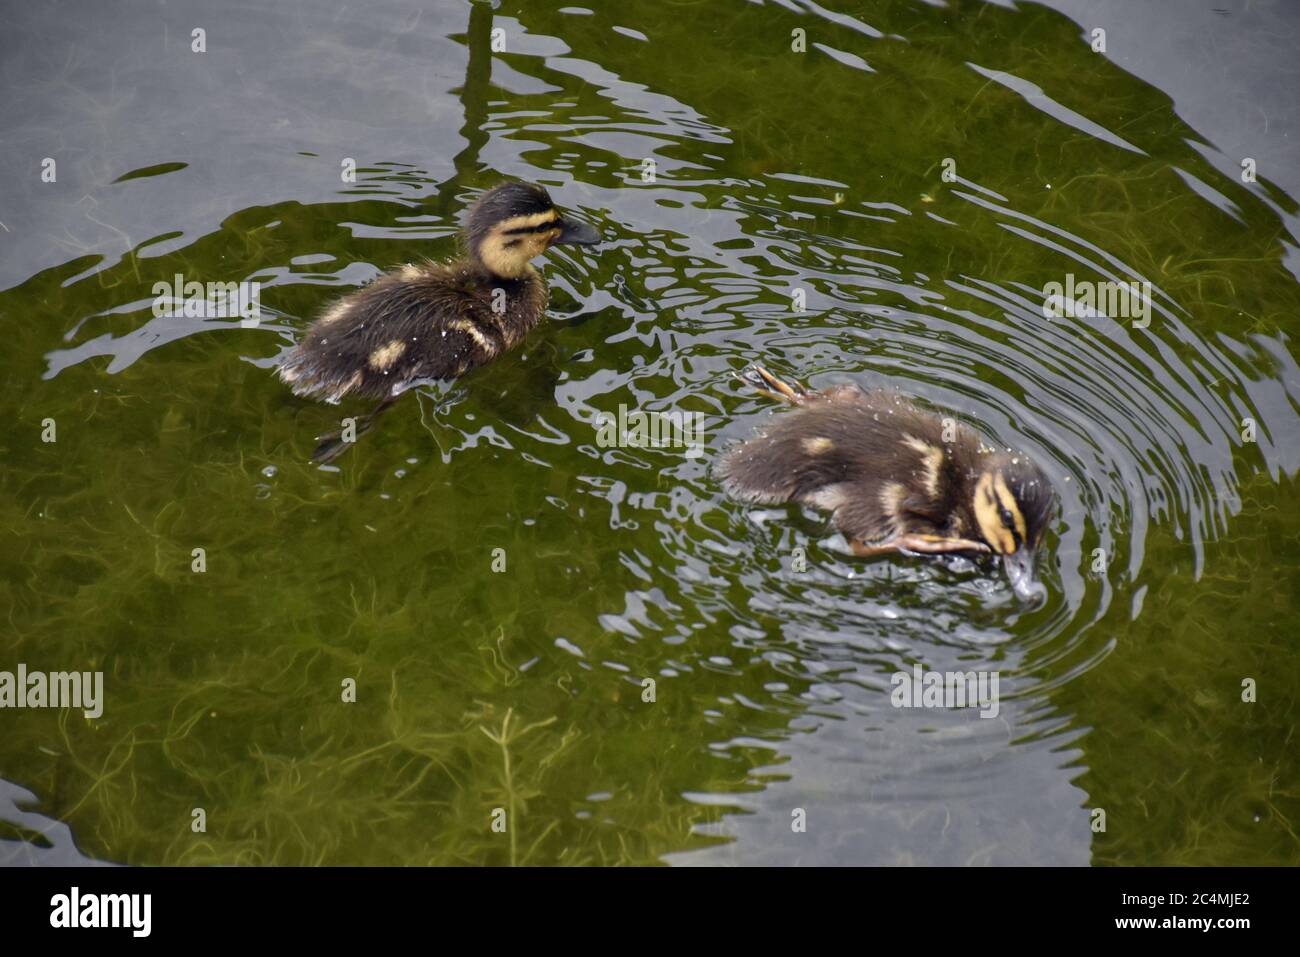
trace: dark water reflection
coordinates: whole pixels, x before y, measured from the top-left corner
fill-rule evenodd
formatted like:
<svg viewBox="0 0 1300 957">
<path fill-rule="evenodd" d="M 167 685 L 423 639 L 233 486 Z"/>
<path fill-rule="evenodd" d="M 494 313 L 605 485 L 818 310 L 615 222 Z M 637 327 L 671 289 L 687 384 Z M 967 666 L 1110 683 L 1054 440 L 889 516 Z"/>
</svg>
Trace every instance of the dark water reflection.
<svg viewBox="0 0 1300 957">
<path fill-rule="evenodd" d="M 1145 14 L 1103 7 L 1115 56 L 1097 57 L 1080 37 L 1099 20 L 1040 6 L 878 4 L 858 19 L 811 4 L 620 4 L 611 9 L 448 4 L 235 6 L 207 25 L 209 53 L 191 53 L 188 32 L 206 16 L 181 4 L 126 18 L 85 6 L 80 40 L 53 11 L 26 11 L 3 56 L 7 168 L 59 155 L 59 183 L 16 189 L 5 203 L 0 305 L 16 339 L 4 393 L 11 419 L 89 423 L 53 451 L 11 441 L 13 661 L 97 661 L 116 674 L 118 706 L 100 735 L 21 714 L 0 768 L 98 839 L 93 855 L 123 861 L 439 862 L 1231 863 L 1295 861 L 1297 796 L 1283 729 L 1299 688 L 1294 654 L 1300 377 L 1292 341 L 1297 289 L 1294 113 L 1255 72 L 1295 73 L 1271 38 L 1298 26 L 1286 8 L 1230 6 L 1220 25 L 1270 121 L 1253 126 L 1185 79 L 1185 48 L 1143 49 L 1144 71 L 1124 72 Z M 900 389 L 1040 461 L 1060 492 L 1044 608 L 1022 609 L 1002 581 L 970 565 L 853 561 L 817 514 L 728 503 L 708 473 L 715 453 L 763 423 L 767 404 L 744 393 L 731 374 L 756 359 L 821 386 L 846 380 Z M 598 252 L 561 250 L 546 263 L 555 321 L 517 355 L 449 389 L 425 391 L 334 470 L 311 470 L 303 459 L 339 412 L 291 399 L 266 373 L 322 304 L 398 262 L 452 254 L 458 213 L 475 192 L 505 177 L 539 181 L 612 240 Z M 263 324 L 151 317 L 152 283 L 175 274 L 262 281 Z M 997 670 L 1000 714 L 891 708 L 890 675 L 917 662 L 932 670 Z M 706 415 L 707 451 L 599 448 L 594 423 L 620 406 Z M 1151 322 L 1044 317 L 1044 285 L 1065 278 L 1151 283 Z M 531 786 L 503 783 L 484 735 L 508 714 L 536 723 L 518 765 Z M 510 794 L 525 804 L 524 849 L 495 844 L 481 823 Z M 353 673 L 384 706 L 355 718 L 321 698 Z M 185 569 L 193 542 L 230 557 L 201 593 Z M 183 824 L 196 801 L 228 808 L 206 841 L 186 844 Z M 1269 676 L 1272 704 L 1242 715 L 1240 676 Z M 84 798 L 98 769 L 130 743 L 121 775 Z M 1211 824 L 1188 825 L 1207 793 L 1231 810 Z M 1260 182 L 1242 184 L 1237 143 L 1259 159 Z M 506 576 L 488 571 L 492 547 L 512 556 Z M 809 31 L 810 53 L 789 52 L 793 28 Z M 639 701 L 644 676 L 660 681 L 654 707 Z M 1249 754 L 1219 755 L 1249 727 Z M 506 52 L 486 58 L 493 27 L 504 31 Z M 1262 603 L 1241 578 L 1276 584 Z M 338 176 L 347 157 L 360 167 L 355 185 Z M 1168 765 L 1135 757 L 1157 745 Z"/>
</svg>

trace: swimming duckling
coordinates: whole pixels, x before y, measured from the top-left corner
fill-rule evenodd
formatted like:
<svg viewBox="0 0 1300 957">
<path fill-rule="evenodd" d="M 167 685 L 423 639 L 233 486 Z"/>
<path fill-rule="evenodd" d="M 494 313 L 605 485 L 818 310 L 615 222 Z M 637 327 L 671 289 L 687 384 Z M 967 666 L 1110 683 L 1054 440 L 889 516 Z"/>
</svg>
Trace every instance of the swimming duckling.
<svg viewBox="0 0 1300 957">
<path fill-rule="evenodd" d="M 872 556 L 897 551 L 937 554 L 954 552 L 995 553 L 1001 556 L 1013 590 L 1021 599 L 1042 599 L 1046 590 L 1034 578 L 1034 561 L 1052 511 L 1054 491 L 1040 468 L 1022 455 L 999 454 L 983 447 L 976 433 L 953 423 L 945 424 L 896 395 L 845 385 L 814 393 L 783 381 L 757 365 L 741 376 L 763 393 L 798 406 L 797 411 L 778 419 L 766 432 L 727 453 L 716 470 L 729 493 L 748 502 L 770 504 L 796 501 L 832 512 L 832 520 L 858 555 Z"/>
<path fill-rule="evenodd" d="M 518 344 L 543 319 L 548 296 L 545 283 L 530 261 L 556 244 L 596 245 L 601 239 L 594 227 L 563 217 L 542 186 L 510 182 L 487 191 L 471 208 L 464 232 L 466 255 L 445 265 L 428 262 L 394 270 L 332 304 L 281 362 L 278 373 L 296 394 L 334 401 L 353 395 L 382 400 L 369 422 L 401 393 L 421 380 L 454 379 L 487 363 Z M 316 451 L 318 461 L 334 449 L 328 440 Z"/>
</svg>

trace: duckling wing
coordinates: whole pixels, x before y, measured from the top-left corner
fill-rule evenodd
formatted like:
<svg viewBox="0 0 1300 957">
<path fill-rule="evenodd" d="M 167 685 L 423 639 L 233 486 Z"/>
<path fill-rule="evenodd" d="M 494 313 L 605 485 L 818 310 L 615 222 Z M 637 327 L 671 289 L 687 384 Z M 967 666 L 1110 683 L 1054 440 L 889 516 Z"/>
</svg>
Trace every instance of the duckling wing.
<svg viewBox="0 0 1300 957">
<path fill-rule="evenodd" d="M 835 448 L 833 439 L 783 422 L 731 451 L 721 460 L 716 472 L 728 494 L 742 501 L 758 504 L 777 504 L 796 501 L 831 513 L 833 524 L 849 538 L 867 542 L 891 538 L 897 533 L 892 515 L 882 507 L 882 484 L 873 478 L 856 475 L 852 457 Z"/>
<path fill-rule="evenodd" d="M 938 446 L 925 440 L 936 426 L 920 412 L 889 394 L 838 390 L 780 417 L 762 434 L 725 454 L 715 471 L 728 493 L 743 501 L 767 505 L 795 501 L 831 512 L 834 525 L 849 538 L 868 543 L 914 532 L 933 533 L 945 526 L 952 499 L 951 467 Z"/>
<path fill-rule="evenodd" d="M 775 504 L 795 500 L 802 501 L 827 487 L 844 481 L 852 475 L 854 462 L 850 447 L 842 441 L 843 417 L 826 413 L 834 411 L 822 402 L 781 416 L 766 431 L 725 454 L 714 471 L 729 494 L 743 501 L 764 504 Z"/>
<path fill-rule="evenodd" d="M 334 333 L 310 337 L 291 352 L 280 366 L 279 374 L 297 394 L 337 401 L 348 394 L 379 399 L 395 394 L 414 380 L 453 378 L 463 373 L 477 345 L 470 333 L 462 329 L 426 328 L 417 330 L 385 329 L 380 337 Z"/>
<path fill-rule="evenodd" d="M 334 401 L 351 394 L 377 398 L 388 397 L 416 380 L 453 379 L 498 354 L 503 344 L 501 332 L 488 320 L 492 314 L 482 291 L 462 289 L 437 273 L 413 278 L 399 274 L 386 275 L 369 286 L 341 300 L 320 319 L 280 365 L 279 374 L 299 395 L 310 395 Z"/>
<path fill-rule="evenodd" d="M 831 511 L 833 524 L 851 542 L 870 544 L 884 542 L 909 534 L 938 534 L 943 532 L 948 516 L 934 499 L 918 493 L 900 481 L 867 479 L 827 486 L 808 499 L 806 503 Z"/>
</svg>

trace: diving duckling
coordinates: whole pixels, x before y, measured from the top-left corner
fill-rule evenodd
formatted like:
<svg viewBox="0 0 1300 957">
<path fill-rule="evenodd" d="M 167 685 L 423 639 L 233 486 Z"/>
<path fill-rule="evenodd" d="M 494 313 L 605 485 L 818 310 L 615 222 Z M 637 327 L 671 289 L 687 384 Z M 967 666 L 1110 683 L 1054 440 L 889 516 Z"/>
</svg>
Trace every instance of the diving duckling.
<svg viewBox="0 0 1300 957">
<path fill-rule="evenodd" d="M 516 345 L 543 319 L 547 300 L 546 284 L 530 261 L 553 246 L 563 244 L 596 245 L 601 237 L 594 227 L 564 217 L 541 186 L 510 182 L 489 190 L 471 207 L 463 235 L 466 254 L 452 263 L 408 265 L 388 273 L 331 305 L 279 365 L 278 374 L 297 394 L 335 402 L 352 395 L 382 400 L 370 421 L 408 388 L 422 380 L 454 379 L 489 362 Z M 329 441 L 316 450 L 320 461 Z"/>
<path fill-rule="evenodd" d="M 773 504 L 795 501 L 832 512 L 832 520 L 858 555 L 871 556 L 897 551 L 928 553 L 972 552 L 1000 554 L 1014 592 L 1022 599 L 1042 599 L 1046 590 L 1034 578 L 1034 560 L 1053 509 L 1054 491 L 1040 468 L 1024 456 L 997 453 L 983 447 L 977 435 L 964 427 L 945 424 L 894 394 L 845 385 L 815 393 L 783 381 L 757 365 L 741 376 L 762 393 L 797 406 L 797 411 L 780 418 L 762 434 L 727 453 L 716 470 L 729 494 L 747 502 Z"/>
</svg>

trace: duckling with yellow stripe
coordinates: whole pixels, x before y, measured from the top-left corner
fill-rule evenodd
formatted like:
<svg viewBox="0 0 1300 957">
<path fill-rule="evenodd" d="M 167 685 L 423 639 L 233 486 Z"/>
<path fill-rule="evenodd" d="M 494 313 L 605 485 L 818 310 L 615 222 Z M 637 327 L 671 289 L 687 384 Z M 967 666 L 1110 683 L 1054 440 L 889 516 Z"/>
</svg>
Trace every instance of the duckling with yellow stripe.
<svg viewBox="0 0 1300 957">
<path fill-rule="evenodd" d="M 417 381 L 456 379 L 517 345 L 544 317 L 548 297 L 545 283 L 530 261 L 556 244 L 596 245 L 601 237 L 593 227 L 564 217 L 541 186 L 509 182 L 486 192 L 470 210 L 464 234 L 466 255 L 449 263 L 406 264 L 332 304 L 279 365 L 278 374 L 298 394 L 335 402 L 352 395 L 382 400 L 369 421 Z M 327 439 L 314 456 L 319 460 L 330 458 L 343 448 Z"/>
<path fill-rule="evenodd" d="M 796 406 L 794 412 L 779 418 L 762 434 L 724 455 L 716 471 L 730 494 L 749 503 L 772 504 L 795 501 L 831 512 L 833 521 L 858 555 L 873 556 L 894 552 L 941 553 L 992 553 L 1000 555 L 1014 591 L 1022 599 L 1042 599 L 1046 590 L 1035 580 L 1034 561 L 1054 507 L 1055 493 L 1040 468 L 1023 455 L 1003 454 L 984 447 L 974 432 L 953 422 L 945 423 L 894 394 L 844 385 L 817 392 L 783 381 L 757 365 L 741 376 L 763 393 Z"/>
</svg>

